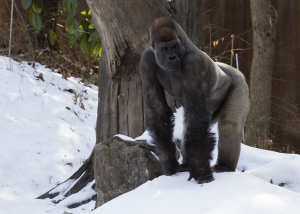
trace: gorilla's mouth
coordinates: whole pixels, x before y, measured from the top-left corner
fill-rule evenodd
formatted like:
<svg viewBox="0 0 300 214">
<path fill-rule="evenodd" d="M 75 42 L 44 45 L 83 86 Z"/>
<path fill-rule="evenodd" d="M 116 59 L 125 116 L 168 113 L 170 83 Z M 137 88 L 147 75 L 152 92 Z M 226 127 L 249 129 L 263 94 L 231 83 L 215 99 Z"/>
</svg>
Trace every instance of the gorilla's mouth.
<svg viewBox="0 0 300 214">
<path fill-rule="evenodd" d="M 179 70 L 180 64 L 177 60 L 176 62 L 170 62 L 166 63 L 166 68 L 172 73 L 177 72 L 175 71 Z"/>
</svg>

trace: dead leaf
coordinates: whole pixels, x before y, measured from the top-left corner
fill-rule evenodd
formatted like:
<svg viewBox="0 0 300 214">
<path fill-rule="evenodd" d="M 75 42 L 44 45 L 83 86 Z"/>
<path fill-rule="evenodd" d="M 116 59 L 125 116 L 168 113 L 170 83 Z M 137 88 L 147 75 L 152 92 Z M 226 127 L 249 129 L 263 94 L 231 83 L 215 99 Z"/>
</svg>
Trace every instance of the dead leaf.
<svg viewBox="0 0 300 214">
<path fill-rule="evenodd" d="M 80 105 L 80 106 L 84 111 L 85 109 L 85 108 L 82 102 Z"/>
<path fill-rule="evenodd" d="M 64 165 L 68 165 L 72 167 L 73 167 L 73 164 L 71 163 L 67 163 Z"/>
<path fill-rule="evenodd" d="M 74 90 L 72 89 L 64 89 L 63 91 L 71 93 L 74 93 Z"/>
<path fill-rule="evenodd" d="M 38 77 L 37 75 L 37 78 L 42 79 L 40 80 L 45 81 L 41 72 Z"/>
<path fill-rule="evenodd" d="M 52 203 L 57 204 L 63 200 L 64 199 L 61 199 L 57 200 L 52 200 Z"/>
</svg>

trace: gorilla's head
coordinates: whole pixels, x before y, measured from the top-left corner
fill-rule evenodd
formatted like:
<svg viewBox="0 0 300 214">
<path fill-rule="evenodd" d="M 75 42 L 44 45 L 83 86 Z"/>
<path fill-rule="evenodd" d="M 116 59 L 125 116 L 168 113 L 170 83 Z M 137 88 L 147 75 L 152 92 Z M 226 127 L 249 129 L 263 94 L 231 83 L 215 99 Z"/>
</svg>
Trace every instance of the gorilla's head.
<svg viewBox="0 0 300 214">
<path fill-rule="evenodd" d="M 157 64 L 168 72 L 175 73 L 180 70 L 181 64 L 181 59 L 183 55 L 184 49 L 182 45 L 181 40 L 177 32 L 174 21 L 171 19 L 166 17 L 162 17 L 155 20 L 151 27 L 151 37 L 152 47 L 155 51 L 155 55 Z"/>
</svg>

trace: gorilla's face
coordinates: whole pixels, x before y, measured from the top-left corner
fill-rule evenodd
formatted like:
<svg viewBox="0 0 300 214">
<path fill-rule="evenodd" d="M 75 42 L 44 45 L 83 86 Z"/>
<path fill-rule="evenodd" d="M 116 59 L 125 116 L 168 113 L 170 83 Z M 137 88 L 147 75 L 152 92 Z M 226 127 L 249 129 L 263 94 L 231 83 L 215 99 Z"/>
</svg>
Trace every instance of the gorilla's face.
<svg viewBox="0 0 300 214">
<path fill-rule="evenodd" d="M 155 51 L 156 60 L 159 65 L 168 72 L 173 74 L 177 72 L 180 68 L 181 66 L 181 59 L 183 55 L 183 49 L 181 43 L 179 39 L 175 40 L 174 40 L 167 42 L 155 42 L 153 43 L 153 47 Z"/>
</svg>

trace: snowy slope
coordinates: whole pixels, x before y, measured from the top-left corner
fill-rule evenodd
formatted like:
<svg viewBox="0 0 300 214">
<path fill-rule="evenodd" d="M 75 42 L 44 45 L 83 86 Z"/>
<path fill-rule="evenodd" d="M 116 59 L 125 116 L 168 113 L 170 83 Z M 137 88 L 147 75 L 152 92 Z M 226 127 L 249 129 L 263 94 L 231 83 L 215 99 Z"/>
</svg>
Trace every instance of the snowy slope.
<svg viewBox="0 0 300 214">
<path fill-rule="evenodd" d="M 9 214 L 23 213 L 27 214 L 46 213 L 61 214 L 65 212 L 79 214 L 91 213 L 95 204 L 94 200 L 75 209 L 66 208 L 69 204 L 91 196 L 95 193 L 92 189 L 92 182 L 79 194 L 75 194 L 58 204 L 54 204 L 49 200 L 39 200 L 33 199 L 64 181 L 79 168 L 84 160 L 88 158 L 95 143 L 95 126 L 97 114 L 97 94 L 98 90 L 96 86 L 87 87 L 74 78 L 62 79 L 60 75 L 52 72 L 41 65 L 35 63 L 35 69 L 26 62 L 20 63 L 4 57 L 0 57 L 0 176 L 0 213 Z M 96 209 L 92 214 L 119 213 L 139 214 L 144 213 L 228 213 L 232 214 L 237 213 L 299 213 L 300 207 L 300 155 L 284 154 L 262 150 L 243 145 L 236 173 L 227 173 L 215 174 L 215 181 L 208 184 L 198 185 L 193 181 L 187 182 L 188 173 L 179 173 L 171 177 L 163 176 L 146 183 L 135 190 L 121 196 Z M 174 139 L 181 139 L 183 109 L 177 109 Z M 74 93 L 66 92 L 70 89 L 83 96 L 82 102 L 85 110 L 74 104 Z M 151 144 L 151 139 L 147 132 L 137 139 L 145 139 Z M 74 183 L 70 182 L 58 187 L 67 189 Z M 212 164 L 216 162 L 217 152 L 215 148 Z M 43 73 L 44 82 L 36 77 Z M 135 140 L 130 137 L 119 135 L 130 140 Z M 217 127 L 213 126 L 213 131 L 217 133 Z M 269 184 L 272 178 L 273 184 Z"/>
<path fill-rule="evenodd" d="M 34 68 L 32 63 L 24 62 L 20 63 L 5 57 L 0 57 L 0 143 L 1 147 L 0 154 L 0 213 L 10 213 L 1 211 L 5 206 L 5 201 L 14 204 L 20 204 L 19 200 L 27 201 L 26 204 L 31 204 L 28 200 L 35 198 L 49 190 L 65 180 L 75 172 L 89 156 L 95 143 L 95 128 L 97 112 L 98 87 L 91 85 L 85 86 L 76 79 L 72 77 L 65 80 L 60 76 L 36 62 Z M 32 205 L 37 208 L 36 203 L 43 204 L 47 201 L 36 200 Z M 75 95 L 72 90 L 78 95 L 77 105 L 74 104 Z M 78 106 L 81 98 L 85 110 Z M 44 81 L 37 78 L 42 73 Z"/>
</svg>

